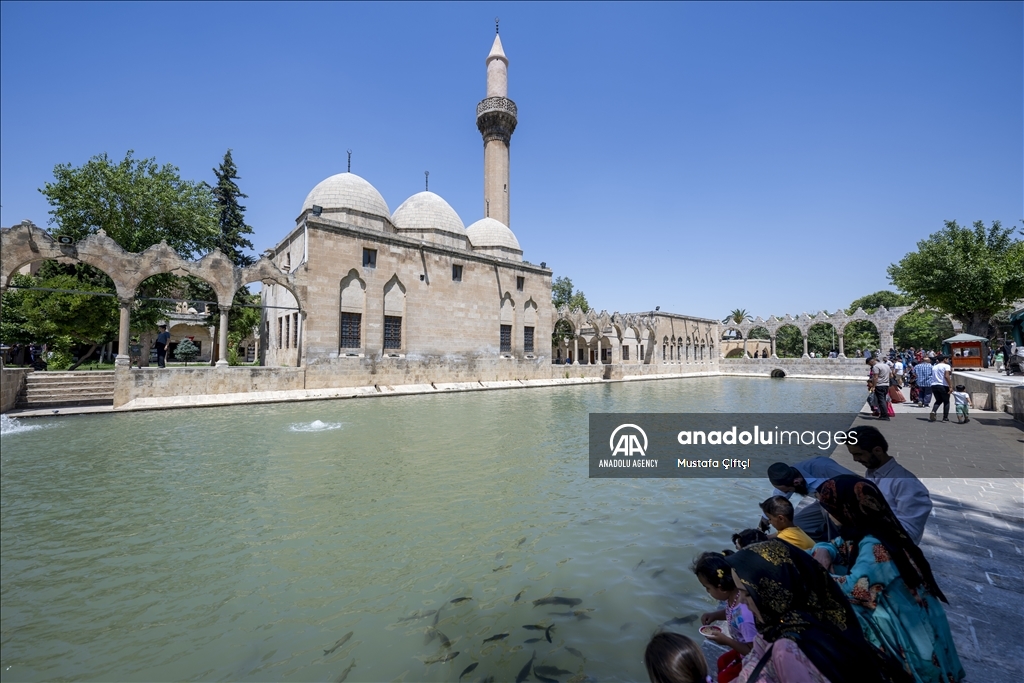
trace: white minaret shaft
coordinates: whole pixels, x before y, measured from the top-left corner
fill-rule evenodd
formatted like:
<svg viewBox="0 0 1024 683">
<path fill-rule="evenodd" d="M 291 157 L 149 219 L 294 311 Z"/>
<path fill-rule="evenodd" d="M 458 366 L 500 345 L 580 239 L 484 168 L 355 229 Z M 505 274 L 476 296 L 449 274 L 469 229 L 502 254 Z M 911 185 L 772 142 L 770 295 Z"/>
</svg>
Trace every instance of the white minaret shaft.
<svg viewBox="0 0 1024 683">
<path fill-rule="evenodd" d="M 487 97 L 477 106 L 477 124 L 484 141 L 484 214 L 508 226 L 510 225 L 510 140 L 517 123 L 517 109 L 515 103 L 507 98 L 507 76 L 508 60 L 504 53 L 500 37 L 496 35 L 491 50 L 486 59 L 487 73 Z"/>
</svg>

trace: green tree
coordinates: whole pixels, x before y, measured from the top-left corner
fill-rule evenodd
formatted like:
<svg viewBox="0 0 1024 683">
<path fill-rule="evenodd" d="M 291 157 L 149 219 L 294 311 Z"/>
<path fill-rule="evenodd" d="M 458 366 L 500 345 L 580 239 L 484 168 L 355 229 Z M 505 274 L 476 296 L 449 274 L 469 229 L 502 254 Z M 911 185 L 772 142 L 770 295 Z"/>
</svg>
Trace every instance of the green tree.
<svg viewBox="0 0 1024 683">
<path fill-rule="evenodd" d="M 882 290 L 862 297 L 852 302 L 846 312 L 852 315 L 859 308 L 863 308 L 866 313 L 874 313 L 878 308 L 883 306 L 888 309 L 901 306 L 909 306 L 914 304 L 914 298 L 905 294 L 901 294 L 888 290 Z"/>
<path fill-rule="evenodd" d="M 244 250 L 253 250 L 253 243 L 245 236 L 253 233 L 252 227 L 245 223 L 244 213 L 246 208 L 239 203 L 239 199 L 248 197 L 240 191 L 235 181 L 239 179 L 236 167 L 232 157 L 232 151 L 228 149 L 219 167 L 212 170 L 218 180 L 212 190 L 216 201 L 219 227 L 218 247 L 236 266 L 249 266 L 256 262 L 256 258 Z"/>
<path fill-rule="evenodd" d="M 852 357 L 856 350 L 869 350 L 874 351 L 880 348 L 880 336 L 876 326 L 871 321 L 855 321 L 846 325 L 844 332 L 844 350 L 847 355 Z"/>
<path fill-rule="evenodd" d="M 573 284 L 570 278 L 562 276 L 555 278 L 552 284 L 552 303 L 556 310 L 564 306 L 568 306 L 570 310 L 580 310 L 585 312 L 591 309 L 584 293 L 580 290 L 574 290 Z M 553 344 L 561 339 L 572 335 L 572 328 L 568 321 L 559 320 L 555 323 L 552 335 Z"/>
<path fill-rule="evenodd" d="M 955 318 L 963 324 L 966 333 L 989 337 L 992 318 L 1000 311 L 1011 306 L 1018 299 L 1024 297 L 1024 241 L 1014 238 L 1012 228 L 1004 228 L 995 220 L 987 229 L 983 221 L 975 221 L 973 228 L 961 227 L 954 221 L 946 221 L 943 229 L 918 243 L 918 251 L 907 254 L 899 263 L 890 265 L 887 272 L 894 285 L 914 298 L 916 304 L 930 307 Z"/>
<path fill-rule="evenodd" d="M 741 324 L 744 322 L 752 319 L 746 309 L 734 309 L 721 321 L 726 324 Z"/>
<path fill-rule="evenodd" d="M 803 356 L 803 337 L 801 332 L 795 325 L 784 325 L 777 330 L 776 337 L 776 355 L 781 358 L 798 358 Z"/>
<path fill-rule="evenodd" d="M 186 365 L 197 357 L 200 353 L 199 349 L 191 340 L 186 338 L 178 344 L 173 355 L 176 359 L 184 361 Z"/>
</svg>

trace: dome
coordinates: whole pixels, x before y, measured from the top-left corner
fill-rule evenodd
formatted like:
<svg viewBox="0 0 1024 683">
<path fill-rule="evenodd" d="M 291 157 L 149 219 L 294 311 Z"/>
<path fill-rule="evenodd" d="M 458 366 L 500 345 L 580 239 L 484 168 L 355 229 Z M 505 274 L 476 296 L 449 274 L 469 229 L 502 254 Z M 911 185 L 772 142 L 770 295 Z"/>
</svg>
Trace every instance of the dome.
<svg viewBox="0 0 1024 683">
<path fill-rule="evenodd" d="M 310 191 L 302 205 L 302 212 L 311 209 L 315 204 L 325 210 L 350 209 L 390 220 L 390 210 L 380 193 L 368 182 L 360 176 L 350 173 L 340 173 L 323 180 Z"/>
<path fill-rule="evenodd" d="M 505 250 L 517 251 L 521 256 L 522 250 L 513 232 L 502 223 L 490 217 L 486 217 L 469 226 L 466 231 L 473 248 L 478 249 L 496 248 Z"/>
<path fill-rule="evenodd" d="M 398 231 L 437 231 L 454 234 L 462 237 L 466 237 L 466 230 L 461 219 L 451 206 L 440 196 L 432 192 L 424 191 L 410 197 L 398 207 L 392 218 L 392 222 Z"/>
</svg>

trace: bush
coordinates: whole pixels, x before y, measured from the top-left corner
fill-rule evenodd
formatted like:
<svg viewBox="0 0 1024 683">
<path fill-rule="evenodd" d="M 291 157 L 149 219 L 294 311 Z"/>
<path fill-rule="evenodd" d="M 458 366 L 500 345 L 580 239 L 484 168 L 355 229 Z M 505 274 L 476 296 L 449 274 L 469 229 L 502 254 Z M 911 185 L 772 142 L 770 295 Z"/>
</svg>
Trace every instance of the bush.
<svg viewBox="0 0 1024 683">
<path fill-rule="evenodd" d="M 199 354 L 199 350 L 191 340 L 185 339 L 177 345 L 174 355 L 176 359 L 184 361 L 186 364 L 190 361 L 194 360 Z"/>
</svg>

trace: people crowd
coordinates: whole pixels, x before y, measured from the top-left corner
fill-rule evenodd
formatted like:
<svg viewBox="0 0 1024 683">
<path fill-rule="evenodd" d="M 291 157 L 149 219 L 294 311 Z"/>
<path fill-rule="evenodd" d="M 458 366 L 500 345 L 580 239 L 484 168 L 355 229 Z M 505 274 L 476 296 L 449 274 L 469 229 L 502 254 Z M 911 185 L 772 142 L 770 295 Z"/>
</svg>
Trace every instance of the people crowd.
<svg viewBox="0 0 1024 683">
<path fill-rule="evenodd" d="M 651 683 L 858 683 L 862 682 L 955 683 L 966 677 L 954 644 L 943 604 L 947 602 L 920 544 L 933 505 L 923 483 L 891 457 L 885 437 L 873 426 L 856 426 L 846 447 L 855 461 L 867 469 L 862 477 L 821 456 L 793 464 L 775 463 L 767 472 L 776 492 L 760 504 L 762 515 L 758 528 L 745 529 L 731 536 L 735 549 L 701 552 L 690 568 L 719 608 L 701 615 L 702 635 L 725 650 L 715 661 L 706 659 L 701 645 L 683 634 L 663 631 L 654 634 L 643 657 Z M 793 492 L 803 497 L 796 507 L 789 500 Z"/>
</svg>

